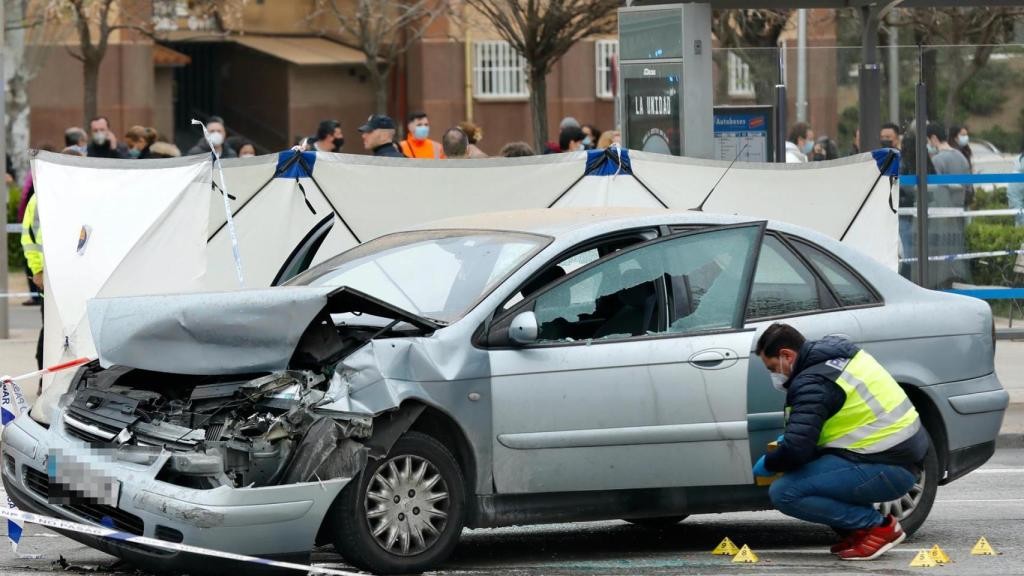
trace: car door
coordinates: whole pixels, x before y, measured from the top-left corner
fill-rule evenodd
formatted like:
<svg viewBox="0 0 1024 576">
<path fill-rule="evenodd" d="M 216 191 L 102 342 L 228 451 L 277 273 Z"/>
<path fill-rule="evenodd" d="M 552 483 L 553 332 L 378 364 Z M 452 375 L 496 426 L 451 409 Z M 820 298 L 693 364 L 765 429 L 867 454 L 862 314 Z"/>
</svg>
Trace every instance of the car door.
<svg viewBox="0 0 1024 576">
<path fill-rule="evenodd" d="M 507 330 L 510 320 L 527 311 L 536 316 L 538 341 L 524 345 L 491 348 L 494 479 L 499 493 L 529 493 L 751 483 L 746 417 L 746 381 L 753 331 L 743 329 L 743 316 L 755 260 L 764 230 L 763 222 L 677 233 L 623 249 L 582 267 L 527 298 L 494 321 L 491 331 Z"/>
<path fill-rule="evenodd" d="M 760 332 L 773 322 L 785 322 L 795 327 L 811 341 L 834 334 L 856 342 L 860 337 L 860 325 L 851 312 L 843 308 L 846 301 L 842 293 L 833 288 L 833 284 L 819 274 L 820 268 L 811 261 L 800 245 L 774 233 L 766 234 L 762 243 L 746 312 L 746 326 Z M 765 445 L 781 434 L 784 427 L 783 411 L 786 393 L 775 390 L 771 385 L 769 374 L 762 362 L 751 350 L 747 397 L 749 430 L 752 458 L 756 460 L 765 451 Z"/>
</svg>

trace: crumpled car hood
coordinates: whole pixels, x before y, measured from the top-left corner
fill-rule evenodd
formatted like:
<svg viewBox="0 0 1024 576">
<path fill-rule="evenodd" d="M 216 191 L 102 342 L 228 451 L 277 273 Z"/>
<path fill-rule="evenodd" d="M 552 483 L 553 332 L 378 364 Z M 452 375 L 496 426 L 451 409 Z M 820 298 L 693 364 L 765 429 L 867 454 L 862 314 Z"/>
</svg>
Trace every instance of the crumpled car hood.
<svg viewBox="0 0 1024 576">
<path fill-rule="evenodd" d="M 287 368 L 301 337 L 309 325 L 327 305 L 329 296 L 337 288 L 298 286 L 226 292 L 92 299 L 87 304 L 92 333 L 102 367 L 120 365 L 160 372 L 196 375 L 216 375 L 278 371 Z"/>
</svg>

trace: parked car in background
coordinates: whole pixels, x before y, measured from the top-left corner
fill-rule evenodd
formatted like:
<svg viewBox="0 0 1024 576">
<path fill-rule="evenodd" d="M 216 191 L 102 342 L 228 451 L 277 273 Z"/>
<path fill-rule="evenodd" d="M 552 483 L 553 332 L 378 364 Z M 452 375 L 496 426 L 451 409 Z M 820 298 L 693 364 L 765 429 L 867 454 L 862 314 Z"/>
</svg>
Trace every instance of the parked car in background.
<svg viewBox="0 0 1024 576">
<path fill-rule="evenodd" d="M 177 542 L 253 555 L 307 559 L 315 543 L 332 543 L 351 564 L 379 573 L 417 572 L 438 566 L 456 546 L 463 528 L 623 518 L 638 524 L 674 524 L 690 514 L 770 508 L 767 488 L 755 486 L 750 467 L 783 428 L 783 394 L 772 388 L 767 371 L 751 352 L 759 330 L 782 318 L 812 339 L 840 334 L 872 353 L 904 387 L 922 418 L 932 444 L 917 483 L 906 497 L 878 505 L 912 533 L 926 520 L 939 487 L 965 475 L 991 457 L 1008 399 L 993 370 L 994 334 L 990 310 L 983 301 L 918 288 L 872 258 L 812 231 L 782 223 L 686 211 L 631 209 L 552 209 L 482 215 L 449 220 L 378 238 L 327 260 L 276 288 L 228 293 L 121 298 L 92 301 L 89 314 L 102 362 L 81 368 L 49 429 L 24 415 L 5 428 L 3 440 L 3 482 L 10 497 L 24 510 Z M 78 534 L 68 535 L 149 569 L 216 571 L 213 560 Z M 311 246 L 295 251 L 296 261 L 309 261 Z"/>
</svg>

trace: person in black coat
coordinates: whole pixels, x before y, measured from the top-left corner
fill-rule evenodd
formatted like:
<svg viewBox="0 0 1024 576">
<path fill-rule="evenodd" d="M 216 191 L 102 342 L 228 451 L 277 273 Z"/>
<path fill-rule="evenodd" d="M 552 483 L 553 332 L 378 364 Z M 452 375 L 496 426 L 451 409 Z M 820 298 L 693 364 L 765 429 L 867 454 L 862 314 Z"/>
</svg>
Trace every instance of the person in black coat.
<svg viewBox="0 0 1024 576">
<path fill-rule="evenodd" d="M 874 559 L 903 540 L 906 534 L 893 516 L 883 517 L 872 505 L 903 497 L 916 481 L 929 446 L 928 437 L 912 404 L 897 383 L 872 358 L 849 341 L 834 336 L 808 342 L 793 326 L 773 323 L 760 337 L 755 350 L 771 373 L 774 387 L 786 391 L 786 424 L 777 449 L 761 457 L 754 467 L 754 476 L 767 477 L 784 473 L 772 483 L 769 494 L 777 509 L 796 518 L 828 525 L 847 535 L 831 549 L 842 559 L 855 560 Z M 851 430 L 826 442 L 823 430 L 831 422 L 833 431 Z M 880 398 L 900 400 L 896 406 L 883 410 Z M 837 381 L 856 387 L 849 394 Z M 890 426 L 889 421 L 906 422 L 912 412 L 910 423 Z M 851 440 L 863 436 L 863 446 Z"/>
<path fill-rule="evenodd" d="M 362 138 L 365 149 L 371 151 L 372 156 L 405 158 L 394 143 L 396 128 L 394 121 L 387 115 L 374 115 L 370 116 L 365 124 L 358 128 Z"/>
</svg>

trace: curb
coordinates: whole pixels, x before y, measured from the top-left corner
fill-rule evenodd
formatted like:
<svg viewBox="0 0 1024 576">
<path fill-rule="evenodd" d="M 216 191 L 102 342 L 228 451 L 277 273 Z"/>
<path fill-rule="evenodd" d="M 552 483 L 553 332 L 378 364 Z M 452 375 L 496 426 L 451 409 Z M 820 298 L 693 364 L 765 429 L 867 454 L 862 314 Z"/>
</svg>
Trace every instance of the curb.
<svg viewBox="0 0 1024 576">
<path fill-rule="evenodd" d="M 1024 434 L 1018 433 L 1000 433 L 996 440 L 996 449 L 1019 449 L 1024 448 Z"/>
</svg>

